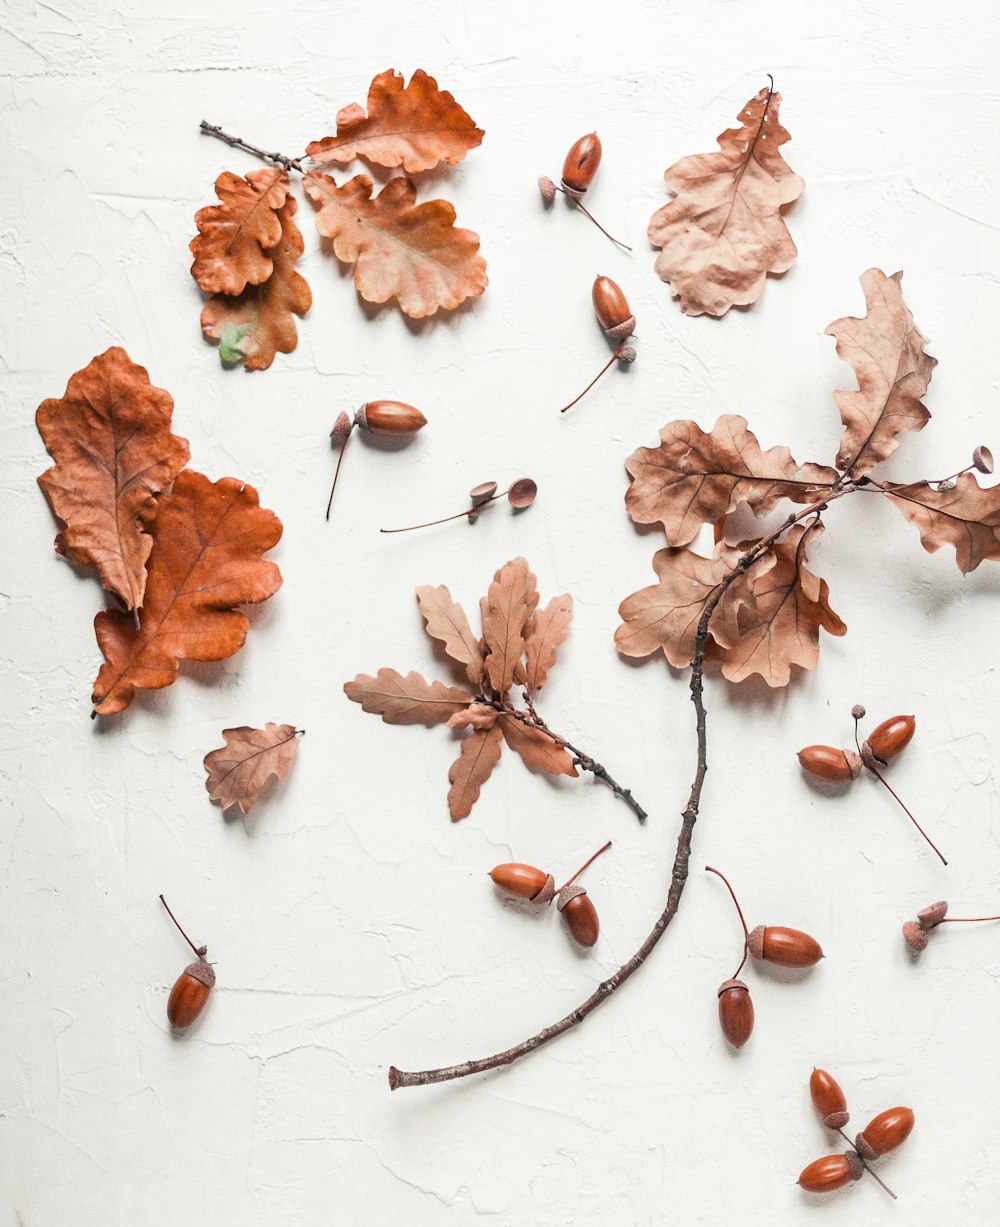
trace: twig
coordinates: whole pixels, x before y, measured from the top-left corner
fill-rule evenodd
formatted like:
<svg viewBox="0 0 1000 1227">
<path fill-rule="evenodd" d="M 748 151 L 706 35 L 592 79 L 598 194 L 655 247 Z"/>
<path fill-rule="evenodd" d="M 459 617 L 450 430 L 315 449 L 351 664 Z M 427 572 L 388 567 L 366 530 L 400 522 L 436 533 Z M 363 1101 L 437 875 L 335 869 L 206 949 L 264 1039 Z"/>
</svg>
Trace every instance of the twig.
<svg viewBox="0 0 1000 1227">
<path fill-rule="evenodd" d="M 709 623 L 716 608 L 731 584 L 748 570 L 778 538 L 795 524 L 821 513 L 829 503 L 855 490 L 854 484 L 843 478 L 818 501 L 790 516 L 746 553 L 710 594 L 698 622 L 689 688 L 696 715 L 697 765 L 687 804 L 683 810 L 666 903 L 652 930 L 632 957 L 572 1012 L 525 1041 L 492 1056 L 434 1069 L 410 1072 L 391 1066 L 388 1075 L 390 1089 L 439 1083 L 490 1071 L 513 1063 L 577 1026 L 631 977 L 647 959 L 676 914 L 688 875 L 693 829 L 698 817 L 702 790 L 707 770 L 706 712 L 703 700 L 703 678 Z"/>
<path fill-rule="evenodd" d="M 240 137 L 233 136 L 225 132 L 218 126 L 210 124 L 203 120 L 200 124 L 200 129 L 203 133 L 213 136 L 229 145 L 246 151 L 264 160 L 281 166 L 286 172 L 293 169 L 302 174 L 306 173 L 298 158 L 290 158 L 278 152 L 268 152 L 245 141 Z"/>
</svg>

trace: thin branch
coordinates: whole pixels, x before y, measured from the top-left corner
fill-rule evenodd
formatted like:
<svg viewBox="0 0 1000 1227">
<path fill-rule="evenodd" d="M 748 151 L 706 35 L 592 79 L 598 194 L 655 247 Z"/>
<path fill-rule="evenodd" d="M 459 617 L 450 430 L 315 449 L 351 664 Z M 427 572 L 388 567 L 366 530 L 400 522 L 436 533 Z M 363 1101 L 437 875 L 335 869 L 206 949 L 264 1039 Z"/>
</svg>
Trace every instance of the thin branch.
<svg viewBox="0 0 1000 1227">
<path fill-rule="evenodd" d="M 688 875 L 693 829 L 698 818 L 702 791 L 707 770 L 706 712 L 703 700 L 703 675 L 711 617 L 729 586 L 752 566 L 781 535 L 797 523 L 820 514 L 830 502 L 854 491 L 857 487 L 845 478 L 828 492 L 823 499 L 790 516 L 742 556 L 734 568 L 720 582 L 709 596 L 698 622 L 689 688 L 696 715 L 697 765 L 687 804 L 683 810 L 665 906 L 649 934 L 634 955 L 573 1011 L 528 1039 L 495 1055 L 435 1069 L 408 1072 L 391 1065 L 387 1075 L 390 1089 L 439 1083 L 490 1071 L 513 1063 L 576 1027 L 625 983 L 643 964 L 656 946 L 676 914 Z"/>
<path fill-rule="evenodd" d="M 287 172 L 293 169 L 302 174 L 306 173 L 299 159 L 287 157 L 279 152 L 268 152 L 245 141 L 241 137 L 233 136 L 225 132 L 218 126 L 210 124 L 203 120 L 200 124 L 200 129 L 203 133 L 213 136 L 231 146 L 241 149 L 254 155 L 261 159 L 280 166 Z"/>
</svg>

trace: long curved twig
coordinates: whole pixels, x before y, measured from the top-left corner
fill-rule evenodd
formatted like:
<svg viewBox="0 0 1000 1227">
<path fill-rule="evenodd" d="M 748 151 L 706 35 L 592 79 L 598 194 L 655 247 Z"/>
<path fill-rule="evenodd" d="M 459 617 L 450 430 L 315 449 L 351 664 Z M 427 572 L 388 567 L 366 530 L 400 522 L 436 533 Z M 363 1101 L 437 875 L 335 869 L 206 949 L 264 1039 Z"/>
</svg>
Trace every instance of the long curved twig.
<svg viewBox="0 0 1000 1227">
<path fill-rule="evenodd" d="M 410 1072 L 391 1066 L 388 1075 L 390 1090 L 445 1082 L 509 1065 L 553 1040 L 581 1023 L 631 977 L 648 958 L 677 912 L 687 878 L 693 830 L 698 817 L 702 791 L 707 770 L 706 711 L 703 700 L 703 675 L 710 619 L 726 591 L 735 580 L 746 573 L 769 547 L 793 525 L 820 514 L 830 502 L 854 491 L 858 487 L 843 479 L 828 490 L 822 499 L 791 515 L 741 557 L 733 569 L 720 582 L 707 600 L 698 623 L 689 687 L 696 714 L 697 765 L 687 804 L 684 809 L 672 867 L 666 903 L 652 930 L 632 957 L 573 1011 L 528 1039 L 495 1055 L 435 1069 Z"/>
</svg>

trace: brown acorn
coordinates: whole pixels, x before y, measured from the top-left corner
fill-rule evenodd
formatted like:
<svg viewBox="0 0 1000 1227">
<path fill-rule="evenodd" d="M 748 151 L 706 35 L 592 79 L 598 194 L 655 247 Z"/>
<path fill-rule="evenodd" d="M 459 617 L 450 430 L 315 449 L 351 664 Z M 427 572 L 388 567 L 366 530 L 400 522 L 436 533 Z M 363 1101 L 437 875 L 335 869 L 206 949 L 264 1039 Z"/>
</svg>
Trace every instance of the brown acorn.
<svg viewBox="0 0 1000 1227">
<path fill-rule="evenodd" d="M 490 871 L 490 876 L 496 885 L 513 896 L 541 904 L 548 904 L 555 895 L 555 882 L 553 876 L 535 867 L 519 863 L 500 864 Z"/>
<path fill-rule="evenodd" d="M 832 1192 L 854 1181 L 860 1180 L 864 1172 L 864 1167 L 858 1154 L 852 1150 L 848 1150 L 842 1155 L 831 1155 L 820 1158 L 809 1165 L 801 1172 L 797 1182 L 807 1192 L 821 1193 Z"/>
<path fill-rule="evenodd" d="M 602 157 L 602 145 L 596 133 L 590 133 L 580 138 L 572 145 L 565 158 L 562 174 L 562 187 L 570 193 L 584 194 L 592 183 Z"/>
<path fill-rule="evenodd" d="M 798 752 L 799 762 L 804 770 L 815 777 L 832 782 L 845 782 L 858 778 L 861 772 L 862 764 L 859 756 L 853 752 L 823 745 L 810 745 Z"/>
<path fill-rule="evenodd" d="M 895 1107 L 884 1111 L 875 1117 L 857 1137 L 855 1143 L 857 1151 L 863 1159 L 872 1160 L 896 1148 L 908 1137 L 914 1126 L 915 1118 L 911 1109 L 906 1107 Z"/>
<path fill-rule="evenodd" d="M 620 340 L 631 335 L 635 328 L 635 318 L 621 288 L 609 277 L 601 275 L 596 278 L 592 290 L 593 303 L 596 315 L 609 339 Z"/>
<path fill-rule="evenodd" d="M 901 715 L 889 718 L 876 727 L 867 739 L 865 743 L 879 762 L 885 764 L 898 755 L 909 743 L 915 733 L 915 718 L 911 715 Z"/>
<path fill-rule="evenodd" d="M 812 1101 L 825 1127 L 835 1130 L 840 1130 L 847 1124 L 850 1118 L 844 1093 L 841 1087 L 827 1071 L 815 1067 L 810 1077 L 809 1089 Z"/>
<path fill-rule="evenodd" d="M 557 907 L 567 924 L 568 929 L 576 942 L 582 946 L 589 948 L 596 944 L 599 934 L 599 922 L 596 910 L 584 887 L 573 885 L 564 887 L 560 890 L 557 902 Z"/>
<path fill-rule="evenodd" d="M 733 978 L 723 981 L 718 990 L 719 1016 L 721 1028 L 728 1042 L 737 1050 L 745 1044 L 752 1034 L 754 1023 L 754 1010 L 748 987 L 743 981 Z"/>
<path fill-rule="evenodd" d="M 546 906 L 557 896 L 557 907 L 562 915 L 573 938 L 581 945 L 589 948 L 596 944 L 600 927 L 596 910 L 585 889 L 574 884 L 576 879 L 601 855 L 612 846 L 609 841 L 596 852 L 560 887 L 556 888 L 553 876 L 532 866 L 519 863 L 508 863 L 497 866 L 489 873 L 492 879 L 500 888 L 517 897 L 525 899 L 539 906 Z"/>
<path fill-rule="evenodd" d="M 823 956 L 822 948 L 810 935 L 795 929 L 776 926 L 758 926 L 748 934 L 747 942 L 750 954 L 756 959 L 787 967 L 800 968 L 815 965 Z"/>
<path fill-rule="evenodd" d="M 183 1030 L 191 1026 L 204 1010 L 216 981 L 215 969 L 205 959 L 207 946 L 196 947 L 182 928 L 161 894 L 159 898 L 174 924 L 198 957 L 198 961 L 188 965 L 175 982 L 168 999 L 167 1016 L 171 1026 L 178 1030 Z"/>
<path fill-rule="evenodd" d="M 326 511 L 326 519 L 329 520 L 335 490 L 347 444 L 355 427 L 373 436 L 386 438 L 405 439 L 414 435 L 426 424 L 426 418 L 420 410 L 409 404 L 393 400 L 382 399 L 367 402 L 356 411 L 353 422 L 344 411 L 338 415 L 330 434 L 331 446 L 339 452 L 337 464 Z"/>
</svg>

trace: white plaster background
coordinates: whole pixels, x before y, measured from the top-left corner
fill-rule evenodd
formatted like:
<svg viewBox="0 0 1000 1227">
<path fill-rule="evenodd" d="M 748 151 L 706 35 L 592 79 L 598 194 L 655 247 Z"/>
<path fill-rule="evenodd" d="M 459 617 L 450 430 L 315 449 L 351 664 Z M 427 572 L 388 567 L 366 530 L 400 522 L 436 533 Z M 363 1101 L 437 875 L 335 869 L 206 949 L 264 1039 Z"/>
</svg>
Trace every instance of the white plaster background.
<svg viewBox="0 0 1000 1227">
<path fill-rule="evenodd" d="M 927 431 L 905 441 L 888 473 L 937 477 L 960 466 L 978 441 L 999 445 L 996 337 L 999 300 L 997 15 L 991 3 L 522 3 L 86 3 L 13 1 L 0 19 L 4 172 L 0 186 L 3 781 L 0 1119 L 1 1227 L 293 1224 L 995 1223 L 999 1205 L 996 1048 L 1000 938 L 996 928 L 942 931 L 913 966 L 898 935 L 901 920 L 942 894 L 962 913 L 997 901 L 1000 571 L 991 563 L 963 580 L 949 549 L 931 557 L 890 506 L 838 504 L 814 560 L 851 632 L 823 643 L 819 667 L 779 694 L 709 682 L 710 770 L 681 914 L 646 967 L 581 1029 L 511 1069 L 454 1085 L 388 1094 L 386 1068 L 436 1065 L 500 1050 L 567 1012 L 635 949 L 658 913 L 693 761 L 693 720 L 683 679 L 658 661 L 630 668 L 612 647 L 619 600 L 649 582 L 658 534 L 638 535 L 623 513 L 624 457 L 670 419 L 744 412 L 766 446 L 786 442 L 799 459 L 831 460 L 839 431 L 832 390 L 852 383 L 824 327 L 864 308 L 856 277 L 869 266 L 905 270 L 905 295 L 937 358 Z M 217 173 L 255 163 L 197 132 L 202 117 L 295 155 L 386 66 L 434 73 L 486 130 L 484 145 L 451 174 L 425 177 L 481 236 L 492 284 L 472 310 L 414 326 L 391 309 L 365 316 L 346 275 L 319 252 L 308 203 L 301 211 L 314 302 L 297 350 L 260 375 L 224 370 L 200 336 L 187 242 Z M 190 438 L 194 467 L 250 480 L 283 521 L 281 592 L 256 616 L 246 649 L 220 667 L 200 667 L 106 723 L 88 720 L 100 591 L 53 555 L 53 523 L 34 479 L 48 463 L 33 423 L 35 405 L 111 344 L 122 344 L 176 400 L 175 430 Z M 573 592 L 576 621 L 541 707 L 553 724 L 601 756 L 652 812 L 644 830 L 608 792 L 586 781 L 553 784 L 504 760 L 469 819 L 453 827 L 443 802 L 454 748 L 446 731 L 387 727 L 344 699 L 342 682 L 383 664 L 438 673 L 411 595 L 417 583 L 445 583 L 472 608 L 496 567 L 522 552 L 544 593 Z M 788 215 L 800 258 L 751 311 L 717 321 L 684 318 L 653 272 L 645 222 L 664 197 L 662 170 L 681 155 L 708 149 L 771 70 L 783 95 L 788 159 L 808 188 Z M 814 1063 L 841 1077 L 859 1124 L 896 1102 L 914 1106 L 918 1127 L 882 1172 L 901 1195 L 896 1207 L 868 1180 L 820 1203 L 794 1186 L 800 1167 L 832 1148 L 806 1095 Z M 892 776 L 954 862 L 941 869 L 885 794 L 863 780 L 844 798 L 823 796 L 801 780 L 793 751 L 812 740 L 846 743 L 854 701 L 875 717 L 914 710 L 919 734 Z M 735 1059 L 718 1034 L 715 991 L 739 951 L 737 919 L 706 861 L 728 869 L 753 919 L 814 931 L 829 957 L 800 984 L 751 972 L 758 1029 Z M 290 720 L 309 730 L 291 778 L 249 822 L 226 824 L 205 795 L 201 760 L 226 725 Z M 588 875 L 605 928 L 593 954 L 577 957 L 553 915 L 536 920 L 502 904 L 483 873 L 510 857 L 565 870 L 610 836 L 616 847 Z M 383 395 L 422 405 L 431 423 L 410 449 L 390 455 L 353 443 L 331 525 L 322 519 L 333 463 L 326 436 L 336 412 Z M 580 216 L 540 208 L 535 177 L 558 172 L 570 141 L 596 126 L 606 153 L 588 204 L 636 249 L 623 256 Z M 637 312 L 640 356 L 563 419 L 556 411 L 606 359 L 589 292 L 598 271 L 619 279 Z M 156 901 L 161 890 L 218 964 L 219 985 L 202 1023 L 184 1040 L 170 1037 L 163 1006 L 186 950 Z M 541 485 L 533 510 L 392 539 L 375 530 L 458 509 L 472 483 L 529 472 Z"/>
</svg>

